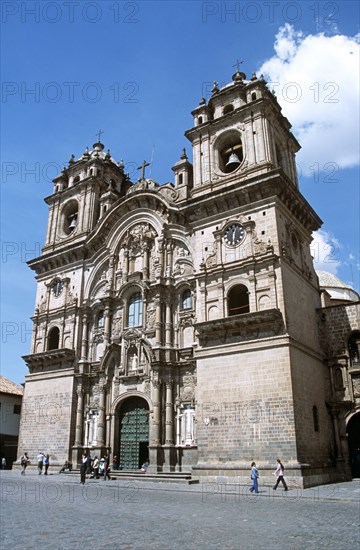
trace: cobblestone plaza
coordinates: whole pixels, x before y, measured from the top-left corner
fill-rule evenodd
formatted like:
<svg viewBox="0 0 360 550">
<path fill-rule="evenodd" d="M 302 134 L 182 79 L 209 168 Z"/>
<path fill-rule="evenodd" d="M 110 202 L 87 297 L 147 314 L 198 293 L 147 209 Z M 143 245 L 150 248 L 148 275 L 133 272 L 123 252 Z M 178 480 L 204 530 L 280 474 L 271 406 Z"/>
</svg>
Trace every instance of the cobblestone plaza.
<svg viewBox="0 0 360 550">
<path fill-rule="evenodd" d="M 360 484 L 359 480 L 307 489 L 291 487 L 288 493 L 278 490 L 274 492 L 271 487 L 261 487 L 258 497 L 249 493 L 246 485 L 208 483 L 192 486 L 148 482 L 87 480 L 85 486 L 80 485 L 77 476 L 58 475 L 40 476 L 30 470 L 23 478 L 19 471 L 1 472 L 1 548 L 25 549 L 30 550 L 46 546 L 58 550 L 98 549 L 135 550 L 219 549 L 230 550 L 272 549 L 293 550 L 301 549 L 354 550 L 360 549 L 359 526 L 359 508 Z"/>
</svg>

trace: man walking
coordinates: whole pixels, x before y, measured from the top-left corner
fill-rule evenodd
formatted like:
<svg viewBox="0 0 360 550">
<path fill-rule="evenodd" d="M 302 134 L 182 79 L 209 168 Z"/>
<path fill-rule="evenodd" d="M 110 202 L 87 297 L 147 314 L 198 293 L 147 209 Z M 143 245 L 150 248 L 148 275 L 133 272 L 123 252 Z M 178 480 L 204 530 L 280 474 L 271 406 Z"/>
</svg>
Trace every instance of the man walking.
<svg viewBox="0 0 360 550">
<path fill-rule="evenodd" d="M 44 459 L 45 457 L 43 452 L 40 452 L 38 456 L 37 455 L 37 460 L 38 474 L 41 475 L 43 467 Z"/>
</svg>

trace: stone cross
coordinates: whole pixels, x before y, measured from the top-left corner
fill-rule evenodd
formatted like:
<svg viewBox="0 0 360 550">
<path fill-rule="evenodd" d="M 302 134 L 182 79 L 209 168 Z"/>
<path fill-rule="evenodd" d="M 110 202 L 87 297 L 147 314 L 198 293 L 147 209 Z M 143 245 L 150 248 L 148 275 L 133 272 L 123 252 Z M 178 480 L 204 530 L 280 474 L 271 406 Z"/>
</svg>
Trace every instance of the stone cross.
<svg viewBox="0 0 360 550">
<path fill-rule="evenodd" d="M 96 134 L 98 137 L 98 142 L 100 142 L 100 138 L 102 133 L 105 133 L 103 131 L 99 130 L 100 131 Z"/>
<path fill-rule="evenodd" d="M 240 69 L 240 65 L 244 62 L 243 61 L 239 61 L 237 58 L 235 65 L 234 63 L 233 67 L 237 67 L 237 71 L 241 70 Z"/>
<path fill-rule="evenodd" d="M 140 170 L 141 168 L 142 172 L 141 179 L 145 179 L 145 168 L 148 166 L 150 166 L 150 163 L 149 163 L 144 160 L 142 164 L 136 169 Z"/>
</svg>

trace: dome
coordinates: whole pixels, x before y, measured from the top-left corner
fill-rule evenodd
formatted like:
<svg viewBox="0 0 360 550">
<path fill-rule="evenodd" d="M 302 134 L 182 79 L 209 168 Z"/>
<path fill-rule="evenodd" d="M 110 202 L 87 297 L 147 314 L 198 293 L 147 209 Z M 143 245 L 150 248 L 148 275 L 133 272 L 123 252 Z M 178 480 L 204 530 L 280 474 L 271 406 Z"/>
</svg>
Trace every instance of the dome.
<svg viewBox="0 0 360 550">
<path fill-rule="evenodd" d="M 319 284 L 320 288 L 326 290 L 329 294 L 332 301 L 351 302 L 356 302 L 360 300 L 359 294 L 352 288 L 347 284 L 340 280 L 337 276 L 332 273 L 325 271 L 316 271 L 319 279 Z"/>
</svg>

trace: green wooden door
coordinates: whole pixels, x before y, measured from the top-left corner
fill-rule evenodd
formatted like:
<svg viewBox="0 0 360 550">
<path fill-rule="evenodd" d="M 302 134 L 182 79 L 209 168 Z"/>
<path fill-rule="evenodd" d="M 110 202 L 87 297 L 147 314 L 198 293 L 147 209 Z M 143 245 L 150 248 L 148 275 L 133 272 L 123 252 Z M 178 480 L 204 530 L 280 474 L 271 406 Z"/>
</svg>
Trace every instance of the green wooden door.
<svg viewBox="0 0 360 550">
<path fill-rule="evenodd" d="M 129 470 L 134 470 L 139 469 L 144 461 L 148 459 L 149 427 L 149 418 L 148 405 L 143 399 L 134 397 L 128 399 L 123 405 L 120 410 L 120 449 L 119 458 L 122 469 Z"/>
</svg>

